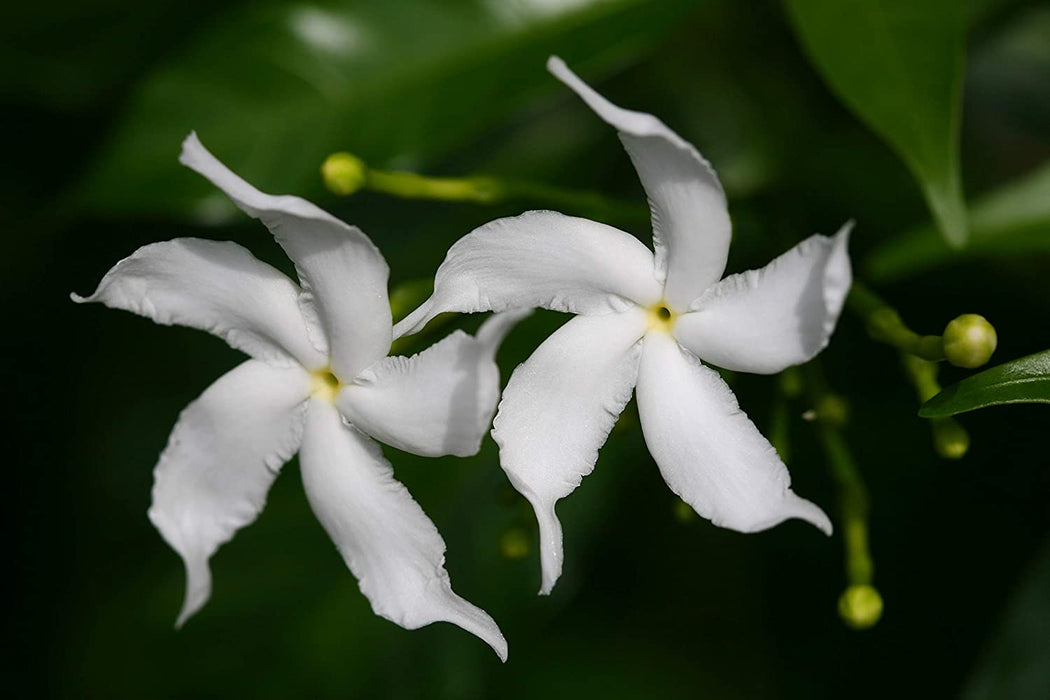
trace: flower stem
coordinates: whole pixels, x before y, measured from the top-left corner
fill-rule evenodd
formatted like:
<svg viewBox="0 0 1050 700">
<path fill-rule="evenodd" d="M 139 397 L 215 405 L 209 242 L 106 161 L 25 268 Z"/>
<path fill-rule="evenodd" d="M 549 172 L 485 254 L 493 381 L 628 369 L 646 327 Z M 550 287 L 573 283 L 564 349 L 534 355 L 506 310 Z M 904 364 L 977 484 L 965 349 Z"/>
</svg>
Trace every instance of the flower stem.
<svg viewBox="0 0 1050 700">
<path fill-rule="evenodd" d="M 471 203 L 490 205 L 518 199 L 530 200 L 576 212 L 594 214 L 632 222 L 647 222 L 650 215 L 644 206 L 632 205 L 610 199 L 596 192 L 563 188 L 532 181 L 500 178 L 484 175 L 461 177 L 434 177 L 410 172 L 373 169 L 351 154 L 338 153 L 330 156 L 321 169 L 326 184 L 331 191 L 342 196 L 364 189 L 402 198 Z"/>
<path fill-rule="evenodd" d="M 870 553 L 868 535 L 868 519 L 870 507 L 867 490 L 856 463 L 839 428 L 818 421 L 817 431 L 833 477 L 839 485 L 845 560 L 845 571 L 849 585 L 871 585 L 874 573 L 874 564 Z"/>
<path fill-rule="evenodd" d="M 869 518 L 870 506 L 868 492 L 858 465 L 852 455 L 842 431 L 848 416 L 844 399 L 830 391 L 819 366 L 812 361 L 805 368 L 806 387 L 813 407 L 818 438 L 825 454 L 831 475 L 838 486 L 844 551 L 844 567 L 847 586 L 839 600 L 839 614 L 850 627 L 862 629 L 874 626 L 881 616 L 883 606 L 881 596 L 873 586 L 874 564 L 869 545 Z"/>
<path fill-rule="evenodd" d="M 964 456 L 968 450 L 970 441 L 968 433 L 955 419 L 947 417 L 929 419 L 935 448 L 939 455 L 947 459 L 958 459 Z M 907 375 L 915 388 L 920 404 L 925 402 L 940 392 L 941 387 L 937 379 L 938 368 L 936 364 L 905 353 L 901 353 L 901 360 Z"/>
<path fill-rule="evenodd" d="M 847 299 L 847 305 L 865 321 L 869 335 L 875 340 L 891 345 L 904 352 L 929 361 L 937 361 L 945 359 L 944 346 L 941 335 L 920 335 L 906 326 L 897 311 L 890 306 L 874 292 L 863 284 L 855 281 Z"/>
</svg>

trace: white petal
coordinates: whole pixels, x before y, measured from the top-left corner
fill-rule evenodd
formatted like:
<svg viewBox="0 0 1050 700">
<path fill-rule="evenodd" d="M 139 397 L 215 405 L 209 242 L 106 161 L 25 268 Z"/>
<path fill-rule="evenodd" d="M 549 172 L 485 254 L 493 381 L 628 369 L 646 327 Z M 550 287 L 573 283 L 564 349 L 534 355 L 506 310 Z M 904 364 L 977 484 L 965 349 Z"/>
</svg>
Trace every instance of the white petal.
<svg viewBox="0 0 1050 700">
<path fill-rule="evenodd" d="M 611 103 L 576 76 L 558 57 L 551 57 L 548 62 L 549 71 L 579 95 L 597 115 L 616 129 L 635 167 L 650 202 L 658 278 L 666 280 L 665 297 L 676 309 L 684 309 L 709 286 L 720 278 L 725 268 L 731 235 L 731 227 L 724 193 L 714 170 L 695 148 L 652 115 L 623 109 Z"/>
<path fill-rule="evenodd" d="M 308 374 L 299 367 L 278 368 L 250 359 L 220 378 L 183 411 L 154 472 L 153 502 L 148 515 L 168 543 L 180 554 L 186 566 L 187 590 L 177 626 L 200 609 L 211 595 L 211 576 L 207 561 L 220 545 L 231 539 L 237 530 L 253 522 L 264 506 L 268 490 L 282 465 L 297 451 L 302 435 L 303 417 L 310 385 Z"/>
<path fill-rule="evenodd" d="M 318 349 L 329 352 L 334 374 L 347 380 L 387 354 L 390 346 L 392 319 L 387 293 L 388 267 L 379 251 L 363 232 L 342 222 L 308 201 L 292 196 L 272 196 L 259 191 L 232 172 L 204 148 L 194 133 L 184 141 L 180 161 L 205 177 L 222 190 L 245 212 L 263 222 L 295 264 L 303 290 L 300 303 L 313 332 L 311 336 Z"/>
<path fill-rule="evenodd" d="M 454 594 L 444 564 L 445 544 L 436 528 L 401 483 L 394 479 L 391 467 L 373 441 L 344 423 L 332 403 L 316 398 L 310 402 L 300 457 L 303 483 L 312 508 L 359 582 L 362 593 L 368 598 L 375 613 L 406 628 L 415 629 L 436 621 L 450 621 L 486 641 L 504 661 L 507 654 L 507 644 L 496 624 L 487 613 Z"/>
<path fill-rule="evenodd" d="M 369 368 L 341 391 L 336 403 L 344 415 L 354 426 L 382 442 L 412 453 L 429 456 L 453 455 L 466 456 L 476 454 L 492 419 L 499 396 L 499 370 L 494 360 L 495 353 L 504 336 L 516 322 L 530 312 L 521 310 L 494 315 L 480 328 L 476 338 L 459 330 L 413 357 L 394 356 L 385 358 Z"/>
<path fill-rule="evenodd" d="M 515 488 L 531 502 L 539 522 L 542 575 L 541 594 L 549 593 L 562 572 L 562 528 L 555 512 L 555 502 L 572 492 L 593 469 L 600 449 L 631 395 L 637 374 L 639 355 L 639 341 L 645 329 L 645 313 L 638 308 L 624 313 L 572 319 L 537 348 L 530 358 L 515 370 L 504 392 L 494 424 L 493 437 L 500 447 L 500 462 Z"/>
<path fill-rule="evenodd" d="M 681 349 L 670 335 L 654 332 L 644 340 L 637 389 L 638 406 L 645 440 L 668 486 L 700 514 L 717 525 L 744 532 L 765 530 L 789 518 L 801 518 L 830 534 L 831 522 L 819 507 L 797 496 L 790 489 L 790 475 L 775 450 L 740 409 L 735 396 L 718 374 Z"/>
<path fill-rule="evenodd" d="M 74 294 L 70 296 L 76 303 L 95 302 L 145 316 L 162 325 L 182 325 L 208 331 L 224 339 L 229 345 L 254 357 L 277 364 L 287 364 L 294 359 L 308 367 L 323 367 L 324 359 L 309 342 L 307 330 L 297 304 L 298 287 L 282 273 L 252 256 L 250 252 L 235 243 L 188 238 L 146 245 L 115 265 L 103 278 L 94 294 L 85 298 Z"/>
<path fill-rule="evenodd" d="M 597 315 L 625 309 L 633 302 L 647 306 L 660 300 L 660 286 L 653 275 L 653 254 L 639 241 L 623 231 L 589 220 L 546 211 L 531 211 L 518 216 L 493 221 L 475 230 L 454 244 L 436 273 L 434 295 L 395 327 L 395 337 L 418 331 L 433 317 L 445 311 L 473 312 L 514 308 L 538 307 L 587 315 Z"/>
<path fill-rule="evenodd" d="M 851 270 L 847 247 L 851 224 L 846 224 L 835 237 L 812 236 L 760 269 L 729 276 L 713 287 L 694 303 L 694 310 L 679 317 L 675 323 L 674 334 L 681 343 L 706 362 L 732 370 L 768 374 L 810 360 L 827 345 L 852 282 Z"/>
</svg>

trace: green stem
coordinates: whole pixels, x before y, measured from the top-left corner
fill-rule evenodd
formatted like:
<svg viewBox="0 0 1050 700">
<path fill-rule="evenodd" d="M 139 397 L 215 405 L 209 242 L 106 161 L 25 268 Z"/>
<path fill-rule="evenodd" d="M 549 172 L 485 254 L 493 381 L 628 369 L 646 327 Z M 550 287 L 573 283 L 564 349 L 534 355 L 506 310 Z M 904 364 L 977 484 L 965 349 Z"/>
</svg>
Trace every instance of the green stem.
<svg viewBox="0 0 1050 700">
<path fill-rule="evenodd" d="M 460 178 L 442 177 L 431 177 L 409 172 L 398 172 L 368 169 L 364 188 L 403 198 L 428 199 L 447 201 L 461 201 L 489 204 L 500 201 L 507 196 L 501 184 L 493 178 L 481 176 Z"/>
<path fill-rule="evenodd" d="M 869 550 L 868 531 L 869 503 L 867 490 L 857 465 L 839 429 L 825 423 L 819 423 L 817 427 L 819 437 L 829 463 L 832 475 L 839 487 L 844 542 L 845 568 L 847 580 L 850 585 L 871 585 L 875 566 Z"/>
<path fill-rule="evenodd" d="M 538 182 L 498 178 L 484 175 L 458 178 L 425 176 L 409 172 L 368 169 L 363 188 L 390 195 L 405 198 L 477 203 L 489 205 L 517 199 L 533 200 L 554 207 L 594 214 L 604 215 L 621 220 L 639 222 L 648 221 L 648 212 L 644 207 L 631 205 L 613 200 L 591 191 L 565 189 Z"/>
<path fill-rule="evenodd" d="M 970 440 L 967 431 L 955 419 L 948 417 L 930 419 L 933 440 L 936 451 L 943 457 L 949 459 L 958 459 L 964 456 L 968 450 Z M 920 404 L 924 403 L 942 390 L 937 379 L 938 368 L 937 364 L 901 352 L 901 359 L 906 373 L 915 388 Z"/>
<path fill-rule="evenodd" d="M 898 312 L 890 306 L 874 292 L 860 282 L 854 282 L 847 300 L 847 306 L 865 321 L 869 334 L 875 340 L 889 344 L 904 352 L 929 361 L 937 361 L 945 359 L 943 342 L 941 336 L 928 335 L 924 336 L 913 331 L 905 325 Z"/>
<path fill-rule="evenodd" d="M 869 502 L 867 489 L 859 469 L 841 431 L 841 427 L 844 423 L 844 411 L 833 417 L 822 417 L 818 407 L 816 417 L 816 425 L 819 439 L 827 459 L 831 475 L 838 486 L 842 523 L 846 577 L 849 585 L 871 585 L 874 573 L 874 564 L 870 553 L 868 533 Z M 841 403 L 841 399 L 829 391 L 823 373 L 814 361 L 804 367 L 807 391 L 812 404 L 817 407 Z"/>
</svg>

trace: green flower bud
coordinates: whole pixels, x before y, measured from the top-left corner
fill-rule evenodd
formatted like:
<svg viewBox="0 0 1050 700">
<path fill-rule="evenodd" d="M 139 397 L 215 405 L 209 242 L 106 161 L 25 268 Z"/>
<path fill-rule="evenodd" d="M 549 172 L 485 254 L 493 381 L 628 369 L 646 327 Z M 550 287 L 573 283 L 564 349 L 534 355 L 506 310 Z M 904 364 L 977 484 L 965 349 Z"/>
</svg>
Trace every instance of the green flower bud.
<svg viewBox="0 0 1050 700">
<path fill-rule="evenodd" d="M 963 314 L 954 319 L 946 326 L 943 336 L 944 352 L 949 362 L 956 366 L 973 369 L 987 363 L 997 346 L 997 335 L 993 326 L 982 316 L 975 314 Z"/>
<path fill-rule="evenodd" d="M 351 195 L 363 187 L 367 179 L 368 171 L 366 164 L 360 159 L 347 152 L 339 152 L 331 155 L 322 164 L 321 171 L 326 187 L 332 192 L 341 196 Z"/>
<path fill-rule="evenodd" d="M 674 504 L 674 513 L 675 517 L 680 523 L 685 524 L 690 522 L 696 519 L 697 515 L 694 509 L 689 504 L 679 498 Z"/>
<path fill-rule="evenodd" d="M 849 406 L 845 398 L 837 394 L 827 393 L 820 397 L 815 408 L 816 418 L 828 425 L 839 427 L 847 423 L 849 415 Z"/>
<path fill-rule="evenodd" d="M 792 398 L 796 398 L 802 394 L 804 389 L 801 374 L 797 367 L 789 367 L 779 374 L 780 384 L 780 388 L 785 397 Z"/>
<path fill-rule="evenodd" d="M 502 556 L 508 559 L 515 560 L 519 560 L 524 558 L 528 555 L 530 547 L 529 537 L 521 528 L 512 528 L 503 533 L 500 539 L 500 549 Z"/>
<path fill-rule="evenodd" d="M 940 456 L 946 459 L 960 459 L 967 453 L 970 443 L 970 439 L 966 430 L 956 421 L 950 418 L 933 418 L 931 422 L 935 449 Z"/>
<path fill-rule="evenodd" d="M 838 605 L 839 615 L 847 625 L 855 629 L 866 629 L 875 625 L 881 617 L 883 610 L 883 602 L 881 596 L 873 586 L 865 584 L 858 585 L 854 584 L 848 587 L 839 598 Z"/>
</svg>

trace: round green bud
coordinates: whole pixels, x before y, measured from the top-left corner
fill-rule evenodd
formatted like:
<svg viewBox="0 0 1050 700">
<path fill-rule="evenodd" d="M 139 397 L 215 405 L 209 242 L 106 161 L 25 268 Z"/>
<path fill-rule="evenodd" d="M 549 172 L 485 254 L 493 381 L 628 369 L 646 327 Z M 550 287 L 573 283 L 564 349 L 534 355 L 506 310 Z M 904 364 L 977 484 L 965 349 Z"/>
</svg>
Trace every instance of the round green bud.
<svg viewBox="0 0 1050 700">
<path fill-rule="evenodd" d="M 970 437 L 966 430 L 956 421 L 950 418 L 936 418 L 931 420 L 935 450 L 940 456 L 946 459 L 960 459 L 967 453 L 970 443 Z"/>
<path fill-rule="evenodd" d="M 831 426 L 842 426 L 847 423 L 849 415 L 849 405 L 845 398 L 837 394 L 831 393 L 827 393 L 820 397 L 815 409 L 817 419 Z"/>
<path fill-rule="evenodd" d="M 789 398 L 797 398 L 803 393 L 804 388 L 800 371 L 795 367 L 789 367 L 779 374 L 780 384 L 780 388 L 784 395 Z"/>
<path fill-rule="evenodd" d="M 513 528 L 504 532 L 500 539 L 500 552 L 505 558 L 513 560 L 519 560 L 524 558 L 528 555 L 530 547 L 529 537 L 521 528 Z"/>
<path fill-rule="evenodd" d="M 866 629 L 875 625 L 882 616 L 883 608 L 883 601 L 877 590 L 872 585 L 862 584 L 849 586 L 839 598 L 838 605 L 839 615 L 847 625 L 855 629 Z"/>
<path fill-rule="evenodd" d="M 949 322 L 943 334 L 943 343 L 945 356 L 951 364 L 965 368 L 975 368 L 987 363 L 997 346 L 997 335 L 993 326 L 982 316 L 975 314 L 963 314 Z"/>
<path fill-rule="evenodd" d="M 367 179 L 367 166 L 362 160 L 345 151 L 330 155 L 321 166 L 321 171 L 326 187 L 332 192 L 341 196 L 351 195 L 363 187 Z"/>
<path fill-rule="evenodd" d="M 697 515 L 694 509 L 689 504 L 679 498 L 674 504 L 674 513 L 675 517 L 680 523 L 685 524 L 690 522 L 696 519 Z"/>
</svg>

